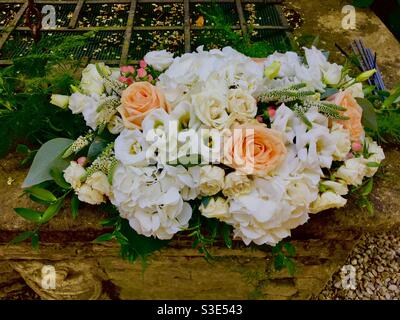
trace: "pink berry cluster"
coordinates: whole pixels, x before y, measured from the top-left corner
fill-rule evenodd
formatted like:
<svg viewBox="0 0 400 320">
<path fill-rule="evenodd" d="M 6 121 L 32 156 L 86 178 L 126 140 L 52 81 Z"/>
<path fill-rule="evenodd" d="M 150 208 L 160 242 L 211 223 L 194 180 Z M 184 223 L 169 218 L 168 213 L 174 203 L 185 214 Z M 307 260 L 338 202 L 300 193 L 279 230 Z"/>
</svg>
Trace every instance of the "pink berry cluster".
<svg viewBox="0 0 400 320">
<path fill-rule="evenodd" d="M 145 61 L 142 59 L 139 63 L 138 69 L 132 66 L 124 66 L 120 67 L 120 70 L 121 76 L 119 77 L 119 81 L 129 86 L 131 84 L 134 82 L 141 81 L 147 81 L 153 83 L 154 79 L 151 73 L 151 71 L 149 67 Z"/>
</svg>

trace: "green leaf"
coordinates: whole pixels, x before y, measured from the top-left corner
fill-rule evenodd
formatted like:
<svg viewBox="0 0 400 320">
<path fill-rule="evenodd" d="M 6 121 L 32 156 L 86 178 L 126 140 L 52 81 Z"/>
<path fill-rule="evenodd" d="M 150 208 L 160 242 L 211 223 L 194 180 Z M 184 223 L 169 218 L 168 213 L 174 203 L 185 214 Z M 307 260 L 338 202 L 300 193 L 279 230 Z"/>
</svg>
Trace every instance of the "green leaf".
<svg viewBox="0 0 400 320">
<path fill-rule="evenodd" d="M 374 207 L 372 203 L 372 202 L 367 199 L 366 204 L 366 208 L 368 212 L 371 216 L 374 215 Z"/>
<path fill-rule="evenodd" d="M 376 162 L 368 162 L 367 165 L 369 167 L 379 167 L 380 165 L 380 163 Z"/>
<path fill-rule="evenodd" d="M 386 98 L 382 105 L 382 106 L 386 108 L 393 104 L 400 96 L 400 86 L 398 86 L 395 90 L 390 96 Z"/>
<path fill-rule="evenodd" d="M 96 137 L 92 143 L 90 144 L 87 157 L 88 157 L 88 160 L 91 161 L 95 160 L 102 152 L 108 144 L 109 142 L 99 137 Z"/>
<path fill-rule="evenodd" d="M 111 218 L 105 219 L 100 222 L 101 225 L 103 226 L 110 227 L 115 225 L 118 219 L 118 217 L 113 217 Z"/>
<path fill-rule="evenodd" d="M 334 94 L 338 92 L 339 90 L 335 88 L 329 88 L 324 92 L 322 93 L 320 99 L 323 100 Z"/>
<path fill-rule="evenodd" d="M 31 245 L 34 250 L 39 250 L 39 235 L 36 231 L 32 236 L 31 241 Z"/>
<path fill-rule="evenodd" d="M 55 202 L 57 199 L 53 193 L 43 188 L 37 187 L 35 186 L 25 190 L 28 193 L 32 195 L 36 198 L 46 202 L 51 203 Z"/>
<path fill-rule="evenodd" d="M 32 237 L 34 233 L 33 231 L 26 231 L 22 233 L 21 233 L 14 238 L 10 241 L 10 244 L 16 244 L 25 241 L 27 239 Z"/>
<path fill-rule="evenodd" d="M 63 174 L 63 173 L 64 172 L 57 168 L 53 168 L 50 170 L 50 174 L 57 185 L 66 190 L 71 189 L 71 185 L 65 181 Z"/>
<path fill-rule="evenodd" d="M 231 229 L 231 228 L 228 224 L 224 223 L 222 229 L 223 236 L 226 246 L 230 249 L 232 249 Z"/>
<path fill-rule="evenodd" d="M 69 161 L 62 159 L 61 155 L 65 150 L 74 140 L 63 138 L 56 138 L 47 142 L 41 146 L 36 155 L 27 176 L 22 185 L 23 188 L 27 188 L 38 184 L 45 181 L 52 180 L 52 175 L 51 177 L 50 171 L 52 168 L 62 170 L 66 168 L 69 164 Z"/>
<path fill-rule="evenodd" d="M 284 265 L 284 261 L 285 257 L 282 252 L 279 252 L 274 258 L 274 265 L 275 269 L 279 271 L 280 270 L 282 269 Z"/>
<path fill-rule="evenodd" d="M 96 238 L 93 242 L 98 243 L 99 243 L 112 240 L 114 236 L 113 233 L 106 233 L 104 234 L 103 234 Z"/>
<path fill-rule="evenodd" d="M 41 218 L 42 213 L 38 211 L 26 208 L 14 208 L 14 211 L 19 215 L 25 219 L 33 222 L 39 223 Z"/>
<path fill-rule="evenodd" d="M 287 268 L 290 275 L 292 276 L 294 275 L 296 270 L 294 261 L 292 259 L 285 257 L 283 262 L 285 267 Z"/>
<path fill-rule="evenodd" d="M 16 148 L 16 152 L 27 155 L 28 153 L 29 155 L 30 150 L 26 145 L 22 144 L 18 144 Z"/>
<path fill-rule="evenodd" d="M 43 214 L 39 222 L 43 224 L 46 223 L 58 213 L 62 206 L 64 202 L 64 197 L 63 197 L 59 199 L 54 203 L 49 206 Z"/>
<path fill-rule="evenodd" d="M 291 257 L 295 256 L 296 252 L 295 247 L 291 244 L 293 243 L 287 242 L 285 242 L 284 245 L 284 247 L 290 257 Z"/>
<path fill-rule="evenodd" d="M 75 194 L 74 194 L 71 199 L 71 212 L 73 220 L 74 218 L 75 220 L 78 215 L 79 205 L 80 202 L 77 195 Z"/>
<path fill-rule="evenodd" d="M 357 102 L 361 106 L 363 110 L 362 119 L 362 123 L 364 127 L 370 129 L 374 131 L 378 131 L 377 117 L 373 106 L 369 100 L 361 98 L 356 98 Z"/>
<path fill-rule="evenodd" d="M 204 208 L 206 208 L 208 205 L 211 199 L 211 198 L 210 196 L 206 196 L 201 199 L 201 203 L 202 203 Z"/>
<path fill-rule="evenodd" d="M 361 194 L 363 195 L 361 196 L 366 196 L 371 193 L 371 192 L 373 188 L 373 180 L 371 177 L 368 181 Z"/>
</svg>

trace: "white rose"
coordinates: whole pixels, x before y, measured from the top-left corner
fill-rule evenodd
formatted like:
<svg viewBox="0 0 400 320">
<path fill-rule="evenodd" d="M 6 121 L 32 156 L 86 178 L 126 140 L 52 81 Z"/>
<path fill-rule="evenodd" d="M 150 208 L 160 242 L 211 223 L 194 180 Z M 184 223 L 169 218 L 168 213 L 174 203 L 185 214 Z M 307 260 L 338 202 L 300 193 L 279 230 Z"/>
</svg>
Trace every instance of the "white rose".
<svg viewBox="0 0 400 320">
<path fill-rule="evenodd" d="M 81 80 L 80 87 L 85 94 L 89 95 L 95 93 L 99 95 L 100 95 L 104 92 L 104 88 L 103 79 L 101 75 L 98 72 L 95 64 L 89 64 L 82 72 L 82 78 Z M 104 64 L 100 67 L 106 67 Z"/>
<path fill-rule="evenodd" d="M 110 184 L 108 181 L 108 177 L 102 172 L 101 171 L 97 171 L 88 177 L 86 181 L 86 184 L 90 186 L 90 187 L 104 195 L 109 196 L 110 194 Z"/>
<path fill-rule="evenodd" d="M 335 175 L 336 177 L 344 180 L 347 184 L 357 186 L 362 183 L 363 179 L 367 172 L 366 160 L 363 158 L 353 158 L 345 161 L 344 165 L 339 168 Z"/>
<path fill-rule="evenodd" d="M 52 94 L 50 103 L 63 109 L 64 109 L 68 106 L 69 102 L 69 96 L 57 94 Z"/>
<path fill-rule="evenodd" d="M 85 175 L 86 171 L 83 167 L 76 162 L 75 161 L 71 161 L 69 166 L 63 171 L 64 173 L 64 179 L 70 184 L 74 190 L 78 189 L 81 185 L 81 177 Z"/>
<path fill-rule="evenodd" d="M 163 71 L 169 67 L 172 63 L 174 59 L 173 58 L 173 53 L 167 52 L 166 50 L 162 50 L 160 51 L 153 51 L 149 52 L 144 56 L 144 60 L 148 65 L 152 66 L 155 70 L 159 71 Z"/>
<path fill-rule="evenodd" d="M 346 184 L 342 181 L 335 182 L 337 181 L 327 180 L 326 181 L 322 181 L 321 184 L 322 185 L 327 189 L 339 195 L 346 195 L 348 192 L 348 188 Z"/>
<path fill-rule="evenodd" d="M 209 196 L 214 195 L 220 191 L 221 191 L 224 186 L 224 179 L 225 173 L 223 169 L 217 166 L 208 165 L 200 167 L 200 183 L 199 190 L 202 196 Z"/>
<path fill-rule="evenodd" d="M 228 113 L 235 113 L 241 116 L 244 116 L 250 118 L 255 118 L 257 111 L 257 102 L 252 96 L 242 89 L 231 89 L 228 93 Z"/>
<path fill-rule="evenodd" d="M 317 213 L 328 209 L 335 208 L 339 208 L 345 206 L 347 200 L 341 196 L 332 191 L 328 191 L 319 195 L 316 201 L 312 202 L 310 208 L 310 213 Z"/>
<path fill-rule="evenodd" d="M 201 204 L 199 208 L 200 211 L 202 215 L 208 218 L 216 218 L 222 221 L 226 220 L 229 216 L 229 208 L 228 201 L 225 199 L 221 197 L 217 197 L 216 199 L 212 198 L 211 197 L 207 205 Z"/>
<path fill-rule="evenodd" d="M 376 163 L 380 164 L 385 157 L 383 150 L 376 142 L 369 138 L 366 138 L 366 142 L 368 146 L 368 152 L 370 155 L 368 159 L 367 158 L 367 163 Z M 379 167 L 377 166 L 368 166 L 367 164 L 367 169 L 366 176 L 368 177 L 372 177 L 377 171 Z"/>
<path fill-rule="evenodd" d="M 210 127 L 213 127 L 218 129 L 223 128 L 228 119 L 227 106 L 227 101 L 226 97 L 220 90 L 216 90 L 210 89 L 211 90 L 206 90 L 197 94 L 192 95 L 192 104 L 194 108 L 195 113 L 201 122 Z"/>
<path fill-rule="evenodd" d="M 78 193 L 78 199 L 83 202 L 95 205 L 99 204 L 105 201 L 105 200 L 102 194 L 98 191 L 94 189 L 87 184 L 83 184 L 79 189 L 77 195 Z"/>
<path fill-rule="evenodd" d="M 245 194 L 250 193 L 252 187 L 251 182 L 251 180 L 245 175 L 236 171 L 234 171 L 225 176 L 225 181 L 224 185 L 223 194 L 228 197 L 234 197 L 236 196 Z"/>
<path fill-rule="evenodd" d="M 351 148 L 351 143 L 349 131 L 343 128 L 343 125 L 340 124 L 336 122 L 334 122 L 330 133 L 335 143 L 335 151 L 333 155 L 334 160 L 341 161 L 345 160 L 347 154 L 350 152 Z"/>
</svg>

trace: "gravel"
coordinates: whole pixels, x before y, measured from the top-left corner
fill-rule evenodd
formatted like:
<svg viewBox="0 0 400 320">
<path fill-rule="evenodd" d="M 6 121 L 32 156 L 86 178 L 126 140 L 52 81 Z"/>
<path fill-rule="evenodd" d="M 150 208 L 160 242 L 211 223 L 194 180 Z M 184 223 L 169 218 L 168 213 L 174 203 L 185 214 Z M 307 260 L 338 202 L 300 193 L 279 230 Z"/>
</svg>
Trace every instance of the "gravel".
<svg viewBox="0 0 400 320">
<path fill-rule="evenodd" d="M 355 288 L 345 289 L 342 284 L 342 270 L 337 271 L 316 299 L 323 300 L 400 300 L 400 230 L 388 232 L 373 234 L 366 234 L 362 236 L 358 244 L 350 254 L 345 264 L 349 268 L 355 270 Z"/>
</svg>

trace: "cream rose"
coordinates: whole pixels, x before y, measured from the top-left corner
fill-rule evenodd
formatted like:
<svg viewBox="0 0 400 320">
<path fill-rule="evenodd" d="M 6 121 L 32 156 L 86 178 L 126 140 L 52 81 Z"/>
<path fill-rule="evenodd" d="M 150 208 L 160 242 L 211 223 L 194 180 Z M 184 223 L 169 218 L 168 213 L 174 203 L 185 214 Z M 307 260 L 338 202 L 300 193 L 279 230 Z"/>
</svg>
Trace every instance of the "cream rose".
<svg viewBox="0 0 400 320">
<path fill-rule="evenodd" d="M 110 194 L 110 185 L 108 181 L 108 177 L 102 172 L 101 171 L 97 171 L 91 175 L 87 178 L 86 183 L 88 185 L 93 189 L 99 192 L 103 195 L 109 196 Z"/>
<path fill-rule="evenodd" d="M 329 190 L 334 192 L 339 195 L 346 195 L 348 192 L 348 188 L 346 183 L 340 180 L 341 181 L 338 181 L 326 180 L 321 182 L 321 185 L 325 188 Z"/>
<path fill-rule="evenodd" d="M 200 181 L 199 190 L 201 195 L 205 196 L 209 196 L 214 195 L 223 189 L 224 185 L 224 181 L 225 171 L 221 168 L 217 166 L 207 165 L 200 168 Z"/>
<path fill-rule="evenodd" d="M 94 189 L 87 184 L 83 184 L 78 190 L 77 194 L 80 201 L 90 204 L 95 205 L 105 202 L 104 196 L 98 191 Z"/>
<path fill-rule="evenodd" d="M 64 177 L 65 181 L 69 183 L 75 191 L 77 189 L 81 186 L 81 177 L 85 175 L 86 171 L 83 167 L 76 162 L 75 161 L 71 161 L 69 166 L 63 171 L 64 173 Z"/>
<path fill-rule="evenodd" d="M 310 213 L 317 213 L 328 209 L 335 208 L 339 208 L 345 206 L 347 200 L 341 196 L 332 191 L 328 191 L 319 195 L 317 199 L 310 205 Z"/>
<path fill-rule="evenodd" d="M 227 106 L 227 101 L 225 95 L 219 91 L 215 90 L 205 90 L 205 91 L 192 95 L 192 103 L 196 115 L 201 122 L 207 126 L 219 129 L 223 128 L 228 119 Z"/>
<path fill-rule="evenodd" d="M 211 197 L 207 205 L 201 204 L 199 208 L 200 211 L 202 215 L 208 218 L 216 218 L 222 221 L 223 221 L 229 218 L 229 205 L 227 200 L 221 197 L 217 197 L 216 199 Z"/>
<path fill-rule="evenodd" d="M 225 176 L 225 181 L 224 185 L 225 185 L 222 191 L 225 196 L 230 197 L 234 197 L 236 196 L 250 193 L 252 187 L 251 180 L 244 174 L 237 171 L 234 171 Z"/>
<path fill-rule="evenodd" d="M 82 77 L 80 85 L 80 87 L 85 94 L 89 95 L 95 93 L 99 95 L 101 95 L 104 91 L 104 85 L 102 76 L 99 73 L 95 64 L 89 64 L 82 72 Z M 100 63 L 99 67 L 108 69 L 109 68 L 104 65 L 104 63 Z"/>
<path fill-rule="evenodd" d="M 339 168 L 335 175 L 336 177 L 344 180 L 347 184 L 357 186 L 361 184 L 363 180 L 364 176 L 366 176 L 367 171 L 366 160 L 363 158 L 353 158 L 345 161 L 344 165 Z"/>
<path fill-rule="evenodd" d="M 366 176 L 368 177 L 372 177 L 377 171 L 379 167 L 374 165 L 379 164 L 385 159 L 385 156 L 383 150 L 376 142 L 369 138 L 366 138 L 366 142 L 368 147 L 368 152 L 370 155 L 368 159 L 366 159 L 367 161 L 367 165 Z M 368 162 L 369 163 L 373 164 L 373 166 L 368 166 Z"/>
<path fill-rule="evenodd" d="M 231 89 L 228 93 L 228 109 L 227 109 L 229 113 L 234 113 L 240 116 L 243 116 L 249 118 L 254 118 L 257 113 L 257 103 L 255 98 L 242 89 Z"/>
<path fill-rule="evenodd" d="M 285 158 L 287 151 L 280 133 L 261 124 L 254 124 L 250 123 L 233 127 L 233 129 L 229 131 L 224 139 L 223 152 L 223 163 L 237 170 L 247 174 L 252 174 L 260 176 L 265 176 L 269 174 L 274 170 L 278 168 Z"/>
<path fill-rule="evenodd" d="M 143 120 L 153 109 L 161 108 L 169 112 L 171 111 L 166 101 L 163 93 L 159 89 L 148 82 L 135 82 L 122 92 L 121 101 L 121 105 L 118 109 L 124 122 L 125 127 L 130 128 L 128 129 L 140 128 Z"/>
</svg>

